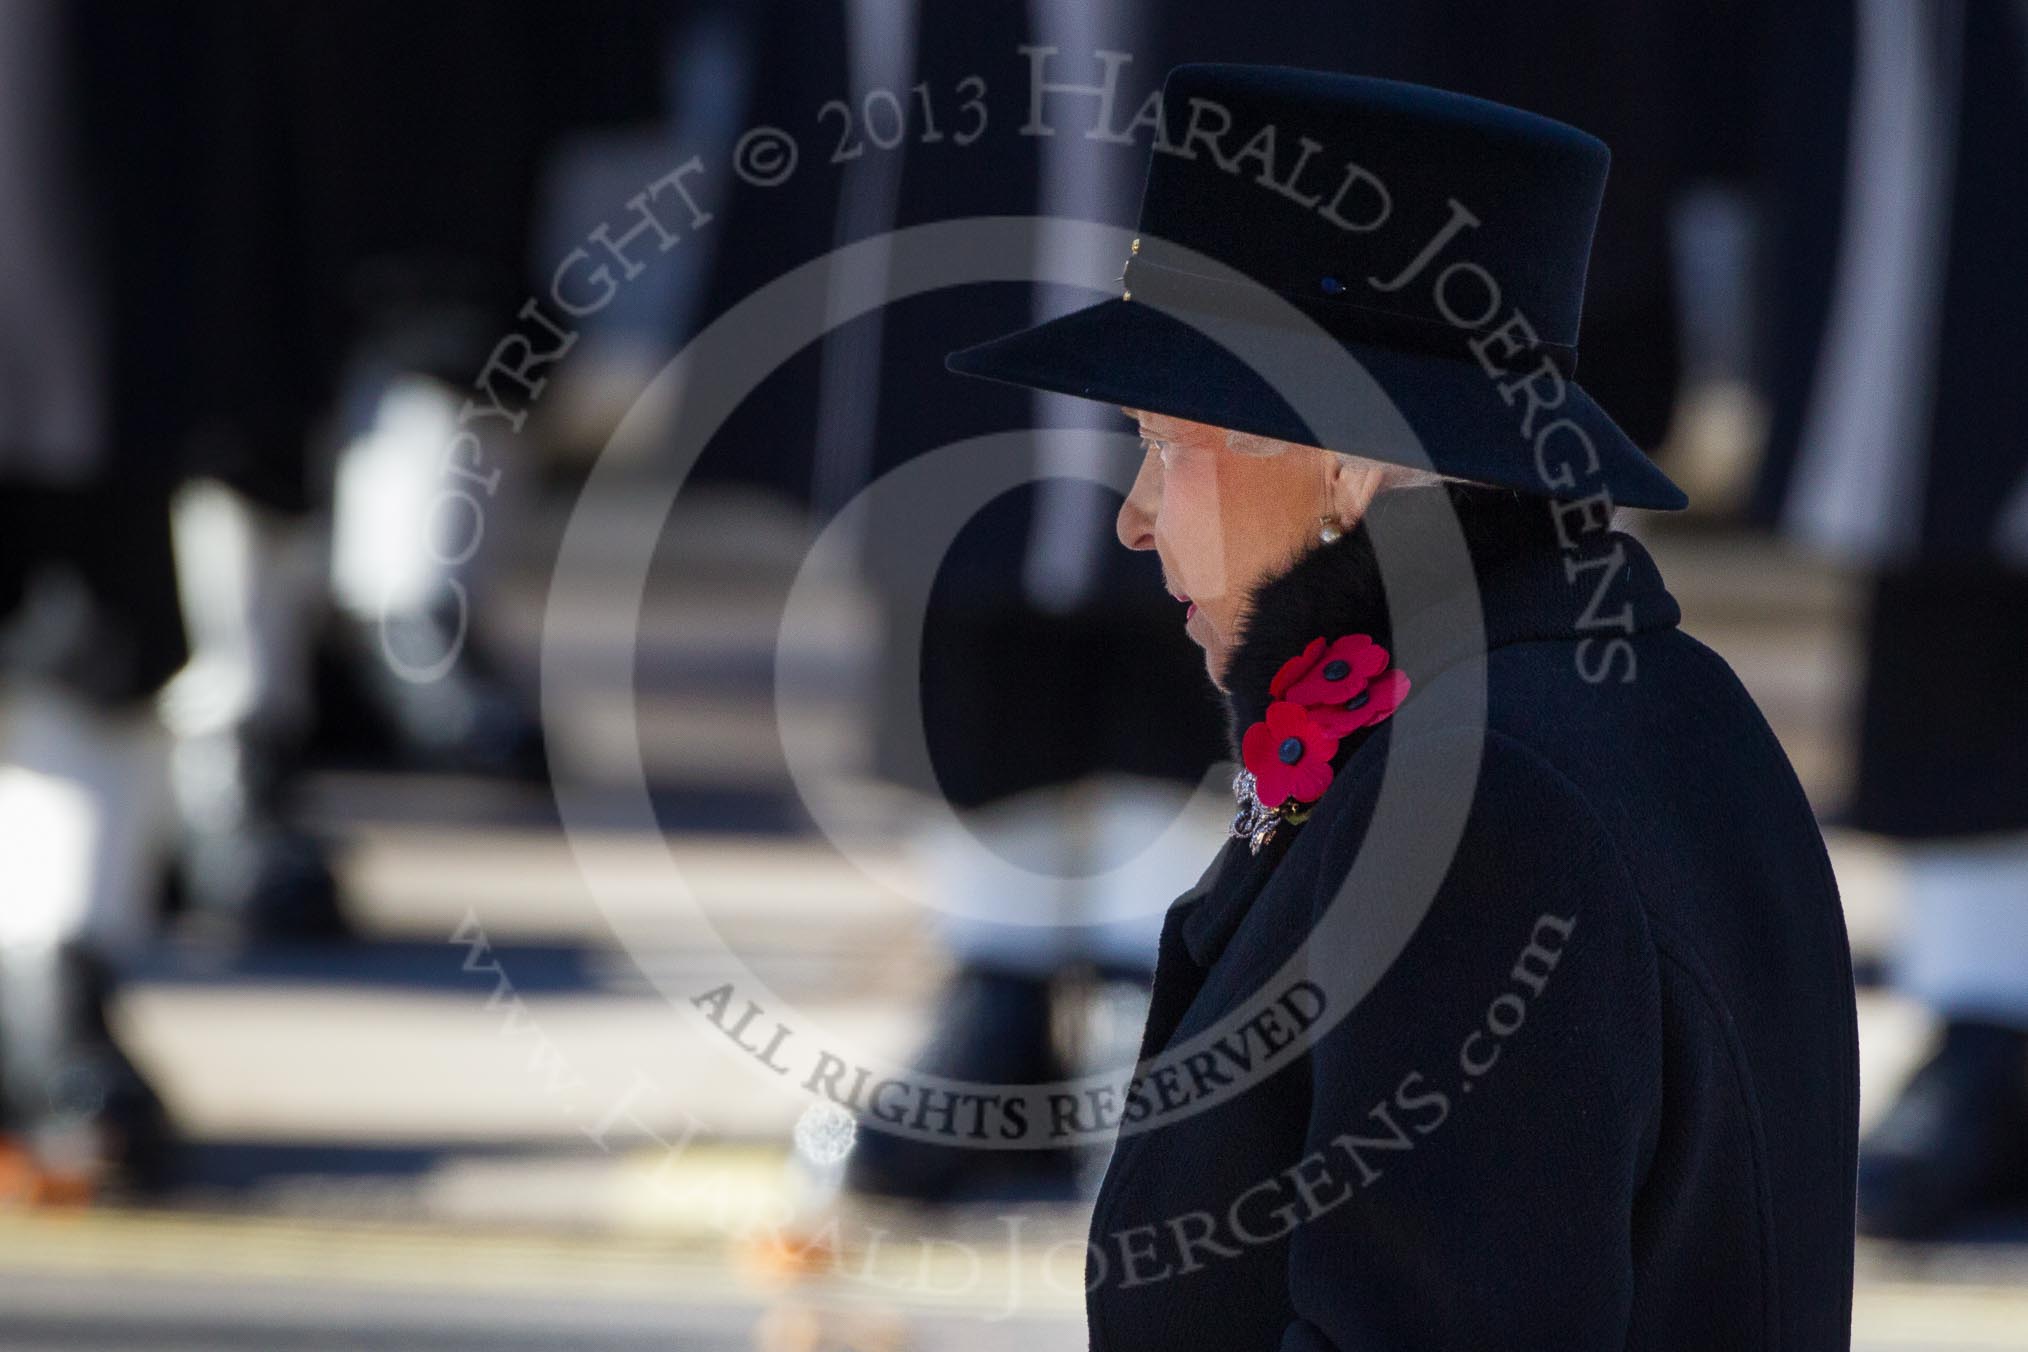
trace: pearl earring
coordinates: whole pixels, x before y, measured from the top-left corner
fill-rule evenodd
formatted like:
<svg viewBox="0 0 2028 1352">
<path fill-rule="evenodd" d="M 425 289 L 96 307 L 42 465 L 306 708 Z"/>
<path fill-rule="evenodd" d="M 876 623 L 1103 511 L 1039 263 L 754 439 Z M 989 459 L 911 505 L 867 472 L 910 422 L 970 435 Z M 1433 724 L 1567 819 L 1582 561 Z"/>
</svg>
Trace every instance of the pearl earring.
<svg viewBox="0 0 2028 1352">
<path fill-rule="evenodd" d="M 1318 536 L 1321 543 L 1328 544 L 1335 542 L 1342 537 L 1342 529 L 1339 523 L 1329 515 L 1324 515 L 1319 518 L 1321 524 L 1318 532 Z"/>
</svg>

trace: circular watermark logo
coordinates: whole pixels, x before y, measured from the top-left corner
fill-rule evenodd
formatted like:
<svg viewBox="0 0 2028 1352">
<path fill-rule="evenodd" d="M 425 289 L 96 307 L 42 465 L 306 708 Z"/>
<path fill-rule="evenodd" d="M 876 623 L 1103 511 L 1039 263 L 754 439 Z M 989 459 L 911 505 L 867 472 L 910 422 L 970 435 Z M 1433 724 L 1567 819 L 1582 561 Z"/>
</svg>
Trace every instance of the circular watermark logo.
<svg viewBox="0 0 2028 1352">
<path fill-rule="evenodd" d="M 1245 990 L 1229 991 L 1218 1016 L 1139 1067 L 1127 1082 L 1103 1072 L 1046 1085 L 949 1080 L 867 1055 L 724 948 L 725 966 L 708 981 L 674 979 L 644 962 L 662 992 L 720 1026 L 767 1029 L 753 1054 L 769 1073 L 873 1119 L 883 1131 L 967 1148 L 1004 1150 L 1105 1144 L 1216 1106 L 1277 1071 L 1354 1010 L 1407 944 L 1442 883 L 1474 793 L 1478 749 L 1473 745 L 1434 781 L 1425 773 L 1410 790 L 1397 756 L 1384 758 L 1365 836 L 1307 937 Z M 1134 236 L 1115 227 L 1053 218 L 985 217 L 927 224 L 850 244 L 777 278 L 711 324 L 658 374 L 636 409 L 662 406 L 672 385 L 687 394 L 671 453 L 676 474 L 651 484 L 605 457 L 594 465 L 560 546 L 547 605 L 552 621 L 587 603 L 625 601 L 637 624 L 649 565 L 685 476 L 719 427 L 779 364 L 838 325 L 895 302 L 943 289 L 998 281 L 1087 285 L 1091 279 L 1033 247 L 1042 230 L 1072 258 L 1100 251 L 1127 258 Z M 931 581 L 949 543 L 977 508 L 1035 475 L 1013 444 L 1034 436 L 1103 436 L 1054 430 L 1000 434 L 942 448 L 893 470 L 862 490 L 825 529 L 803 565 L 783 617 L 783 635 L 792 639 L 820 602 L 811 583 L 850 565 L 846 543 L 861 538 L 871 515 L 911 522 L 907 565 L 886 601 L 903 617 L 894 630 L 918 645 Z M 1259 374 L 1326 444 L 1419 447 L 1415 431 L 1352 354 L 1299 308 L 1223 264 L 1175 241 L 1160 241 L 1165 256 L 1252 296 L 1247 318 L 1148 304 L 1203 333 Z M 632 713 L 634 643 L 565 656 L 551 622 L 544 627 L 544 717 L 554 721 L 570 677 L 627 693 L 620 779 L 625 802 L 559 780 L 556 804 L 587 886 L 629 948 L 655 943 L 634 909 L 618 903 L 644 886 L 637 864 L 620 877 L 592 842 L 616 829 L 659 833 Z M 1483 634 L 1465 541 L 1454 517 L 1409 539 L 1380 528 L 1371 537 L 1383 576 L 1412 548 L 1418 567 L 1388 593 L 1397 664 L 1414 673 L 1461 632 Z M 805 754 L 798 702 L 784 689 L 777 708 L 788 765 L 813 819 L 837 850 L 875 882 L 934 908 L 977 904 L 922 896 L 915 881 L 835 819 Z M 1484 666 L 1445 650 L 1446 699 L 1410 699 L 1393 718 L 1396 744 L 1484 712 Z M 649 884 L 709 927 L 712 917 L 673 856 L 658 856 Z M 1190 1068 L 1249 1038 L 1264 1052 L 1212 1081 Z M 902 730 L 902 756 L 927 770 L 928 752 L 919 717 Z M 1181 826 L 1148 842 L 1148 850 L 1209 852 Z M 1025 871 L 976 841 L 977 865 L 987 878 Z M 963 823 L 946 803 L 924 808 L 954 830 Z M 1132 437 L 1118 436 L 1122 469 L 1132 467 Z M 610 495 L 624 495 L 626 514 L 597 510 Z M 914 646 L 886 658 L 912 669 Z M 622 421 L 614 440 L 627 441 L 639 430 Z M 1197 792 L 1223 796 L 1214 778 Z M 1425 603 L 1445 597 L 1440 618 Z"/>
</svg>

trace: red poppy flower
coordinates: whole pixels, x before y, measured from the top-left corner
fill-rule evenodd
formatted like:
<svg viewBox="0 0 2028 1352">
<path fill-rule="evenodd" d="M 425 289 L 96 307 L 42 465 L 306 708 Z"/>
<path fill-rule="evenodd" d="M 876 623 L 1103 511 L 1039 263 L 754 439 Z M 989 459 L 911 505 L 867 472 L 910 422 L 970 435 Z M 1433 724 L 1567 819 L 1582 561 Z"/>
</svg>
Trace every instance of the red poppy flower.
<svg viewBox="0 0 2028 1352">
<path fill-rule="evenodd" d="M 1269 691 L 1270 695 L 1278 698 L 1296 681 L 1305 675 L 1314 667 L 1324 651 L 1325 640 L 1320 637 L 1310 641 L 1303 652 L 1284 663 L 1270 682 Z"/>
<path fill-rule="evenodd" d="M 1342 703 L 1308 705 L 1307 711 L 1315 725 L 1335 738 L 1341 738 L 1354 730 L 1379 723 L 1397 710 L 1409 691 L 1411 683 L 1406 674 L 1397 668 L 1381 674 Z"/>
<path fill-rule="evenodd" d="M 1387 669 L 1390 655 L 1366 634 L 1351 634 L 1333 640 L 1288 688 L 1286 698 L 1303 705 L 1342 705 L 1359 694 L 1371 680 Z"/>
<path fill-rule="evenodd" d="M 1338 750 L 1339 737 L 1319 725 L 1303 707 L 1285 700 L 1269 704 L 1264 719 L 1248 728 L 1242 740 L 1242 758 L 1246 769 L 1254 775 L 1256 794 L 1262 805 L 1273 809 L 1291 798 L 1305 803 L 1320 798 L 1333 779 L 1331 760 Z"/>
</svg>

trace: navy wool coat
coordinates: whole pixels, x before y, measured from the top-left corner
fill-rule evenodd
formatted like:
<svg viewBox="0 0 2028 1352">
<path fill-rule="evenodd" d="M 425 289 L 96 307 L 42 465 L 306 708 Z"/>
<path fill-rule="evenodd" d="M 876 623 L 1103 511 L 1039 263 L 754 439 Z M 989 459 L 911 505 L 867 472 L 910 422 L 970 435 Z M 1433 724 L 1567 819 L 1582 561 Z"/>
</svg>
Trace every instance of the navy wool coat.
<svg viewBox="0 0 2028 1352">
<path fill-rule="evenodd" d="M 1274 672 L 1311 639 L 1364 631 L 1389 643 L 1414 686 L 1398 713 L 1341 746 L 1332 783 L 1305 823 L 1281 829 L 1257 854 L 1233 839 L 1166 919 L 1139 1073 L 1121 1100 L 1122 1131 L 1096 1204 L 1086 1264 L 1093 1349 L 1464 1349 L 1826 1352 L 1849 1347 L 1857 1088 L 1856 1023 L 1848 946 L 1835 886 L 1813 814 L 1769 728 L 1724 661 L 1678 629 L 1679 612 L 1648 553 L 1626 534 L 1581 527 L 1588 512 L 1490 490 L 1427 488 L 1385 494 L 1357 530 L 1306 555 L 1260 589 L 1226 679 L 1235 733 L 1262 716 Z M 1422 544 L 1454 503 L 1471 562 L 1445 570 Z M 1373 541 L 1385 552 L 1389 626 Z"/>
</svg>

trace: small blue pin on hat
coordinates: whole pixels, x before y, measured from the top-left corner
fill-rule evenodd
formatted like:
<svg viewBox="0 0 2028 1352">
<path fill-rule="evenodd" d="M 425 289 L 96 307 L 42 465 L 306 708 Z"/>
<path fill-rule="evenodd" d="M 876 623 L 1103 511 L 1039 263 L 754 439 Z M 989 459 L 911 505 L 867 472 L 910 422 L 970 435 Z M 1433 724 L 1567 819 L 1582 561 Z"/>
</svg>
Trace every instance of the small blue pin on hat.
<svg viewBox="0 0 2028 1352">
<path fill-rule="evenodd" d="M 1393 81 L 1279 67 L 1208 64 L 1177 67 L 1168 77 L 1138 225 L 1118 298 L 949 355 L 950 370 L 1199 421 L 1297 443 L 1327 445 L 1282 391 L 1336 391 L 1352 358 L 1399 415 L 1361 424 L 1335 448 L 1554 499 L 1608 498 L 1618 505 L 1673 510 L 1687 499 L 1575 380 L 1586 268 L 1610 157 L 1602 141 L 1560 122 L 1475 98 Z M 1235 334 L 1275 358 L 1258 369 L 1233 353 Z"/>
</svg>

